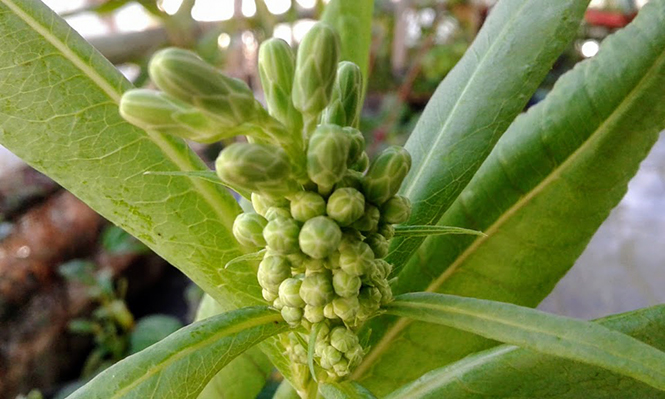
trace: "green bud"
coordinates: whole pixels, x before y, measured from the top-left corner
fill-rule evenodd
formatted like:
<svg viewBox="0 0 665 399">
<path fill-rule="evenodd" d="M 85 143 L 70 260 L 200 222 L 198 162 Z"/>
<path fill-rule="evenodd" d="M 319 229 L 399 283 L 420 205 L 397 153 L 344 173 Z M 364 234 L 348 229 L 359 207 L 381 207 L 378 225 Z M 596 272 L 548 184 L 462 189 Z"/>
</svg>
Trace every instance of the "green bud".
<svg viewBox="0 0 665 399">
<path fill-rule="evenodd" d="M 262 291 L 262 295 L 264 299 L 268 302 L 272 302 L 276 300 L 278 298 L 278 294 L 272 291 L 271 291 L 264 289 Z"/>
<path fill-rule="evenodd" d="M 315 130 L 310 139 L 307 151 L 307 171 L 310 179 L 318 185 L 321 190 L 328 191 L 343 177 L 347 167 L 347 160 L 350 143 L 349 135 L 345 134 L 341 127 L 334 125 L 320 125 Z"/>
<path fill-rule="evenodd" d="M 304 281 L 294 278 L 288 278 L 281 283 L 279 287 L 279 298 L 284 305 L 288 306 L 301 308 L 305 306 L 305 303 L 299 294 L 301 286 Z"/>
<path fill-rule="evenodd" d="M 289 128 L 292 132 L 300 132 L 302 125 L 302 117 L 293 105 L 291 94 L 295 71 L 295 57 L 291 48 L 286 42 L 280 39 L 272 38 L 262 43 L 259 50 L 258 61 L 258 67 L 262 86 L 264 90 L 266 101 L 270 115 Z"/>
<path fill-rule="evenodd" d="M 330 218 L 334 220 L 341 226 L 348 226 L 363 216 L 365 208 L 365 200 L 363 195 L 357 190 L 353 188 L 341 188 L 334 191 L 330 197 L 329 197 L 326 210 Z"/>
<path fill-rule="evenodd" d="M 259 193 L 251 192 L 251 198 L 252 206 L 257 213 L 265 217 L 266 211 L 271 207 L 289 207 L 289 201 L 282 197 L 273 197 L 257 194 Z"/>
<path fill-rule="evenodd" d="M 343 130 L 349 137 L 350 141 L 349 152 L 347 163 L 349 167 L 359 160 L 364 152 L 365 144 L 365 140 L 363 134 L 357 129 L 350 127 L 344 127 Z"/>
<path fill-rule="evenodd" d="M 367 200 L 377 205 L 380 205 L 387 201 L 397 193 L 401 185 L 411 166 L 411 156 L 403 147 L 395 146 L 391 146 L 386 149 L 373 160 L 363 182 L 364 184 L 364 192 Z"/>
<path fill-rule="evenodd" d="M 288 254 L 286 256 L 290 263 L 293 270 L 299 273 L 305 273 L 305 261 L 310 258 L 301 252 L 296 253 Z"/>
<path fill-rule="evenodd" d="M 335 314 L 334 309 L 332 302 L 330 302 L 324 306 L 324 316 L 328 319 L 332 320 L 339 319 L 339 317 Z"/>
<path fill-rule="evenodd" d="M 332 271 L 336 270 L 340 268 L 339 263 L 339 261 L 340 253 L 339 250 L 335 251 L 329 256 L 324 264 L 324 266 L 328 269 Z M 340 245 L 341 247 L 341 243 L 340 241 Z"/>
<path fill-rule="evenodd" d="M 338 270 L 334 273 L 333 280 L 333 287 L 336 294 L 342 297 L 346 297 L 357 296 L 359 292 L 361 285 L 361 279 L 357 276 L 349 274 L 342 270 Z"/>
<path fill-rule="evenodd" d="M 233 136 L 225 128 L 198 109 L 165 93 L 146 89 L 136 89 L 125 92 L 121 99 L 119 108 L 121 116 L 130 123 L 145 130 L 168 134 L 203 143 L 209 143 Z"/>
<path fill-rule="evenodd" d="M 335 373 L 338 377 L 342 377 L 346 376 L 351 373 L 350 372 L 348 361 L 345 359 L 341 359 L 341 360 L 333 365 L 333 369 Z"/>
<path fill-rule="evenodd" d="M 409 218 L 411 214 L 411 203 L 408 198 L 400 195 L 396 195 L 391 198 L 381 206 L 381 215 L 382 219 L 391 224 L 398 224 L 406 222 Z"/>
<path fill-rule="evenodd" d="M 340 228 L 334 221 L 327 217 L 323 216 L 319 216 L 312 219 L 307 220 L 300 231 L 299 240 L 301 251 L 315 259 L 322 259 L 332 254 L 337 248 L 341 240 L 342 234 Z"/>
<path fill-rule="evenodd" d="M 356 244 L 340 250 L 340 257 L 339 261 L 341 269 L 352 276 L 361 276 L 371 267 L 374 260 L 374 254 L 370 247 L 365 242 L 358 242 Z"/>
<path fill-rule="evenodd" d="M 322 322 L 325 318 L 323 311 L 324 306 L 316 306 L 306 305 L 304 308 L 304 318 L 308 320 L 309 322 L 314 323 Z"/>
<path fill-rule="evenodd" d="M 216 172 L 220 179 L 233 187 L 237 187 L 245 190 L 268 194 L 281 195 L 299 191 L 299 187 L 291 177 L 291 166 L 285 152 L 280 148 L 274 145 L 253 143 L 234 143 L 224 149 L 220 154 L 215 163 Z"/>
<path fill-rule="evenodd" d="M 334 299 L 332 303 L 335 314 L 341 319 L 346 322 L 352 322 L 356 316 L 357 312 L 359 308 L 359 302 L 356 296 L 350 297 L 339 297 Z"/>
<path fill-rule="evenodd" d="M 310 29 L 301 42 L 298 50 L 292 95 L 294 107 L 304 114 L 318 115 L 329 103 L 335 78 L 340 51 L 339 40 L 334 30 L 326 24 L 319 22 Z"/>
<path fill-rule="evenodd" d="M 348 169 L 340 181 L 335 184 L 335 189 L 346 188 L 353 188 L 359 191 L 362 191 L 362 181 L 363 177 L 362 173 Z"/>
<path fill-rule="evenodd" d="M 366 152 L 363 151 L 360 156 L 358 160 L 352 165 L 351 165 L 350 169 L 360 172 L 365 172 L 369 166 L 370 162 L 369 157 Z"/>
<path fill-rule="evenodd" d="M 284 307 L 284 305 L 281 300 L 280 300 L 278 296 L 273 302 L 273 305 L 272 305 L 275 309 L 280 310 Z"/>
<path fill-rule="evenodd" d="M 302 319 L 303 315 L 303 309 L 296 307 L 284 306 L 281 310 L 281 314 L 285 321 L 292 327 L 297 327 L 300 323 Z"/>
<path fill-rule="evenodd" d="M 315 273 L 322 272 L 326 269 L 326 265 L 327 261 L 324 259 L 315 259 L 307 256 L 303 263 L 303 267 L 305 268 L 306 272 L 311 272 Z"/>
<path fill-rule="evenodd" d="M 386 304 L 390 302 L 393 298 L 391 289 L 389 283 L 384 279 L 378 279 L 371 281 L 381 293 L 381 304 Z"/>
<path fill-rule="evenodd" d="M 276 220 L 274 219 L 280 218 L 284 218 L 288 219 L 292 218 L 292 216 L 290 212 L 288 207 L 269 207 L 265 213 L 265 218 L 269 221 Z"/>
<path fill-rule="evenodd" d="M 269 222 L 264 229 L 264 237 L 269 248 L 277 253 L 284 254 L 290 254 L 299 252 L 298 239 L 300 231 L 298 224 L 294 219 L 281 218 L 277 218 Z"/>
<path fill-rule="evenodd" d="M 365 211 L 362 217 L 352 224 L 353 227 L 362 232 L 369 232 L 373 231 L 377 229 L 380 218 L 380 213 L 377 207 L 371 204 L 367 203 L 365 205 Z"/>
<path fill-rule="evenodd" d="M 374 267 L 378 270 L 382 279 L 385 279 L 389 276 L 392 271 L 392 265 L 386 261 L 382 259 L 375 259 L 374 263 Z"/>
<path fill-rule="evenodd" d="M 346 61 L 342 61 L 338 65 L 335 82 L 333 86 L 332 94 L 330 102 L 322 114 L 322 123 L 327 124 L 335 124 L 341 126 L 348 126 L 357 127 L 359 122 L 363 84 L 362 79 L 362 73 L 357 65 L 352 62 Z"/>
<path fill-rule="evenodd" d="M 309 191 L 303 191 L 294 195 L 290 205 L 290 209 L 294 219 L 301 222 L 304 222 L 315 217 L 324 215 L 326 210 L 326 202 L 319 194 Z"/>
<path fill-rule="evenodd" d="M 334 297 L 334 292 L 330 276 L 326 273 L 312 273 L 304 278 L 299 293 L 304 302 L 312 306 L 323 306 L 330 302 Z"/>
<path fill-rule="evenodd" d="M 376 258 L 383 258 L 388 255 L 389 248 L 389 244 L 385 237 L 377 233 L 370 233 L 365 240 L 365 241 L 370 247 L 374 253 Z"/>
<path fill-rule="evenodd" d="M 221 125 L 230 128 L 255 119 L 257 115 L 256 101 L 250 88 L 240 80 L 228 77 L 222 74 L 191 51 L 175 48 L 169 48 L 156 52 L 150 61 L 149 70 L 150 75 L 155 84 L 163 91 L 206 112 Z"/>
<path fill-rule="evenodd" d="M 315 355 L 320 358 L 322 357 L 324 352 L 326 348 L 330 346 L 325 340 L 320 340 L 318 338 L 315 344 Z"/>
<path fill-rule="evenodd" d="M 336 349 L 345 354 L 356 348 L 359 344 L 359 340 L 357 335 L 354 332 L 347 328 L 342 326 L 340 326 L 333 329 L 330 334 L 330 344 Z"/>
<path fill-rule="evenodd" d="M 332 346 L 328 345 L 328 346 L 324 348 L 323 353 L 320 360 L 321 366 L 325 369 L 332 369 L 333 365 L 341 361 L 343 356 L 343 354 Z"/>
<path fill-rule="evenodd" d="M 241 245 L 252 247 L 264 247 L 266 244 L 265 240 L 263 236 L 263 231 L 268 222 L 265 218 L 255 213 L 241 213 L 235 219 L 232 230 L 235 237 Z"/>
<path fill-rule="evenodd" d="M 260 285 L 265 289 L 272 292 L 277 292 L 281 283 L 291 275 L 291 270 L 290 265 L 286 258 L 281 256 L 271 255 L 269 256 L 265 256 L 259 264 L 257 275 Z"/>
<path fill-rule="evenodd" d="M 393 225 L 388 223 L 379 223 L 378 230 L 377 232 L 386 238 L 386 240 L 391 241 L 395 234 L 395 229 Z"/>
</svg>

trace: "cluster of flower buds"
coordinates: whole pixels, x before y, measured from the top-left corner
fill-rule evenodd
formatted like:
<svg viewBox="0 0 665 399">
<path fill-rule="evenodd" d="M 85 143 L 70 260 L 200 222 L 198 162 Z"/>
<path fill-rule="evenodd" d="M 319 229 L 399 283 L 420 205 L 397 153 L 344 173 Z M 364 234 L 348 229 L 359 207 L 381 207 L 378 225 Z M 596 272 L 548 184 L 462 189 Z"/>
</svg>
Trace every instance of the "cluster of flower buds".
<svg viewBox="0 0 665 399">
<path fill-rule="evenodd" d="M 163 91 L 133 90 L 125 94 L 121 103 L 121 113 L 129 121 L 148 130 L 172 134 L 202 142 L 211 142 L 238 135 L 246 135 L 249 141 L 230 144 L 220 154 L 215 163 L 216 172 L 223 183 L 249 196 L 255 212 L 240 213 L 233 225 L 233 234 L 241 245 L 263 252 L 257 275 L 264 297 L 292 327 L 318 332 L 314 354 L 315 362 L 333 378 L 345 376 L 362 360 L 363 351 L 355 331 L 363 322 L 377 314 L 381 306 L 393 299 L 388 280 L 392 267 L 384 259 L 396 230 L 393 225 L 406 222 L 410 215 L 410 201 L 396 194 L 411 166 L 411 159 L 406 150 L 397 146 L 388 147 L 370 163 L 363 135 L 358 129 L 363 84 L 361 70 L 351 62 L 339 62 L 339 46 L 336 32 L 319 22 L 303 38 L 296 56 L 288 44 L 276 38 L 262 43 L 259 53 L 259 69 L 267 106 L 267 111 L 253 98 L 251 90 L 242 82 L 222 75 L 191 52 L 178 49 L 161 50 L 152 60 L 149 68 L 153 82 Z M 286 343 L 287 351 L 293 361 L 302 365 L 307 363 L 306 341 L 294 329 Z"/>
</svg>

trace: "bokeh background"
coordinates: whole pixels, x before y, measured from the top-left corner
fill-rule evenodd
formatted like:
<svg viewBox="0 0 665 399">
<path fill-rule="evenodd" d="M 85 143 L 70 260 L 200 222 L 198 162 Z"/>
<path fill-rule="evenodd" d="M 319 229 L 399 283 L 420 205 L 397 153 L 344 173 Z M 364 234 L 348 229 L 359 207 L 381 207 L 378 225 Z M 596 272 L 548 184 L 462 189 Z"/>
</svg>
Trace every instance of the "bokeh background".
<svg viewBox="0 0 665 399">
<path fill-rule="evenodd" d="M 158 340 L 193 319 L 202 294 L 188 279 L 122 230 L 109 224 L 84 204 L 0 146 L 0 399 L 25 398 L 61 398 L 104 368 Z M 135 86 L 150 86 L 146 68 L 152 52 L 167 46 L 187 47 L 229 75 L 245 80 L 261 99 L 261 91 L 256 64 L 258 45 L 268 37 L 279 37 L 296 46 L 324 9 L 326 0 L 43 0 L 117 67 Z M 479 30 L 496 0 L 376 0 L 368 93 L 360 125 L 372 154 L 391 144 L 403 144 L 436 86 L 457 63 Z M 546 311 L 588 319 L 665 302 L 665 251 L 665 134 L 661 138 L 630 184 L 627 195 L 601 227 L 577 263 L 540 307 Z M 558 77 L 583 59 L 595 56 L 604 37 L 628 24 L 647 0 L 593 0 L 576 37 L 554 66 L 530 102 L 529 107 L 544 98 Z M 221 146 L 192 146 L 206 161 L 214 160 Z M 280 379 L 275 374 L 259 397 L 270 397 Z"/>
</svg>

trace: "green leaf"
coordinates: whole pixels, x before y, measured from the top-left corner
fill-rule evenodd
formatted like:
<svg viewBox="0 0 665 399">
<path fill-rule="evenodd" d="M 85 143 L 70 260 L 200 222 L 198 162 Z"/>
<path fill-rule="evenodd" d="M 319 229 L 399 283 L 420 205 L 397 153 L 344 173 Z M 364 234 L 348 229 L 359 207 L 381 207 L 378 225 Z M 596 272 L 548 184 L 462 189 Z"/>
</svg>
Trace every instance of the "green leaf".
<svg viewBox="0 0 665 399">
<path fill-rule="evenodd" d="M 426 374 L 417 380 L 388 395 L 385 399 L 444 398 L 469 399 L 528 399 L 537 398 L 560 399 L 606 399 L 610 398 L 637 399 L 649 398 L 654 399 L 665 399 L 665 393 L 633 379 L 613 373 L 601 368 L 556 357 L 541 354 L 514 346 L 503 345 L 468 357 L 462 360 Z M 665 305 L 653 307 L 602 319 L 597 322 L 608 328 L 628 334 L 661 350 L 665 349 Z"/>
<path fill-rule="evenodd" d="M 466 235 L 485 236 L 485 234 L 479 231 L 459 227 L 449 226 L 412 225 L 399 225 L 395 227 L 395 236 L 425 237 L 433 235 Z"/>
<path fill-rule="evenodd" d="M 103 216 L 142 241 L 154 251 L 179 269 L 228 309 L 264 304 L 254 270 L 224 270 L 222 265 L 243 253 L 230 231 L 240 208 L 234 199 L 222 186 L 199 179 L 144 174 L 144 172 L 205 171 L 210 170 L 182 140 L 138 129 L 123 120 L 118 113 L 118 102 L 123 92 L 132 88 L 130 83 L 106 60 L 42 2 L 35 0 L 0 0 L 0 128 L 0 143 L 84 201 Z M 286 376 L 291 376 L 282 346 L 272 341 L 270 357 Z"/>
<path fill-rule="evenodd" d="M 605 39 L 597 56 L 581 64 L 561 79 L 546 99 L 516 120 L 466 189 L 440 221 L 441 225 L 461 226 L 483 231 L 488 237 L 454 236 L 430 237 L 393 284 L 394 293 L 426 291 L 489 299 L 534 307 L 549 293 L 556 283 L 570 268 L 598 227 L 626 192 L 628 182 L 665 125 L 665 1 L 653 0 L 627 29 Z M 446 327 L 382 317 L 374 320 L 367 326 L 374 331 L 371 350 L 356 375 L 357 379 L 377 393 L 387 393 L 376 388 L 382 380 L 407 382 L 430 370 L 460 359 L 471 353 L 491 347 L 496 342 Z M 390 366 L 397 360 L 418 366 L 399 371 Z M 371 372 L 372 382 L 359 376 Z"/>
<path fill-rule="evenodd" d="M 280 314 L 265 307 L 253 307 L 234 311 L 211 317 L 181 329 L 158 343 L 121 361 L 103 372 L 69 397 L 71 399 L 83 398 L 87 399 L 146 398 L 150 397 L 175 399 L 196 398 L 209 380 L 230 361 L 245 350 L 273 335 L 287 330 L 287 326 L 283 321 Z"/>
<path fill-rule="evenodd" d="M 216 374 L 208 383 L 198 397 L 198 399 L 237 399 L 254 398 L 261 392 L 273 369 L 269 359 L 260 350 L 258 346 L 250 348 L 235 358 Z M 203 320 L 223 312 L 222 308 L 210 295 L 204 295 L 196 316 L 196 320 Z"/>
<path fill-rule="evenodd" d="M 244 198 L 250 200 L 250 192 L 238 189 L 239 188 L 232 187 L 219 179 L 218 175 L 214 171 L 210 170 L 206 170 L 204 171 L 148 171 L 144 172 L 144 175 L 167 176 L 172 176 L 187 177 L 204 180 L 204 181 L 223 186 L 231 189 L 237 192 Z"/>
<path fill-rule="evenodd" d="M 357 383 L 352 381 L 347 381 L 345 382 L 332 382 L 321 384 L 319 387 L 320 394 L 326 399 L 376 399 L 376 397 L 368 390 Z"/>
<path fill-rule="evenodd" d="M 266 254 L 266 248 L 256 252 L 243 255 L 233 259 L 225 264 L 225 269 L 238 265 L 245 265 L 249 263 L 254 265 L 253 269 L 255 270 L 258 268 L 258 264 L 261 259 L 263 259 L 265 252 Z"/>
<path fill-rule="evenodd" d="M 364 93 L 367 86 L 370 48 L 372 37 L 372 19 L 374 4 L 374 0 L 331 0 L 324 10 L 321 20 L 334 27 L 340 37 L 341 51 L 341 57 L 340 61 L 350 61 L 359 66 L 363 76 L 363 82 L 364 86 L 362 99 L 364 97 Z"/>
<path fill-rule="evenodd" d="M 414 293 L 397 296 L 393 302 L 385 306 L 385 311 L 389 314 L 448 326 L 535 351 L 594 365 L 637 379 L 661 390 L 665 390 L 665 353 L 636 339 L 594 323 L 546 313 L 536 310 L 506 303 L 434 293 Z"/>
<path fill-rule="evenodd" d="M 471 179 L 509 125 L 522 110 L 559 55 L 576 35 L 589 0 L 502 0 L 493 9 L 475 40 L 464 56 L 439 86 L 424 111 L 405 146 L 413 158 L 412 167 L 399 192 L 412 201 L 412 213 L 408 225 L 435 225 Z M 393 240 L 388 262 L 394 265 L 396 274 L 424 240 L 421 236 Z"/>
<path fill-rule="evenodd" d="M 171 316 L 158 314 L 154 314 L 140 319 L 136 324 L 130 336 L 130 354 L 137 353 L 165 338 L 179 329 L 183 326 L 179 320 Z"/>
</svg>

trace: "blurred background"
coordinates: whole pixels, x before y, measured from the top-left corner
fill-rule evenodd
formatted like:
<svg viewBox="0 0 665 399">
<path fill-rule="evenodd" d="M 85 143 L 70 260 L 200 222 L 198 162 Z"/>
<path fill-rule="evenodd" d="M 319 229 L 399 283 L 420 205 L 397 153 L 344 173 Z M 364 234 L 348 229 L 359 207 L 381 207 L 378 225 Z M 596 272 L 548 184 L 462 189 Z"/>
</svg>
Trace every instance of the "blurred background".
<svg viewBox="0 0 665 399">
<path fill-rule="evenodd" d="M 0 146 L 0 378 L 0 398 L 62 398 L 104 368 L 157 341 L 192 320 L 203 293 L 184 276 L 136 240 L 102 218 L 66 191 Z M 169 45 L 191 49 L 229 75 L 243 79 L 262 97 L 256 64 L 258 45 L 267 38 L 279 37 L 296 46 L 324 9 L 324 0 L 43 0 L 117 67 L 135 86 L 150 86 L 146 68 L 152 52 Z M 403 144 L 437 85 L 455 65 L 479 31 L 495 0 L 388 0 L 375 2 L 368 94 L 360 125 L 372 154 L 391 144 Z M 665 302 L 665 273 L 662 269 L 665 240 L 665 139 L 660 140 L 630 184 L 628 194 L 607 220 L 573 268 L 541 306 L 543 310 L 583 318 L 593 318 Z M 592 0 L 576 39 L 564 53 L 529 103 L 529 107 L 544 98 L 557 78 L 583 59 L 595 56 L 604 37 L 629 23 L 647 0 Z M 221 147 L 192 145 L 204 160 L 214 160 Z M 280 377 L 275 376 L 260 395 L 269 398 Z"/>
</svg>

